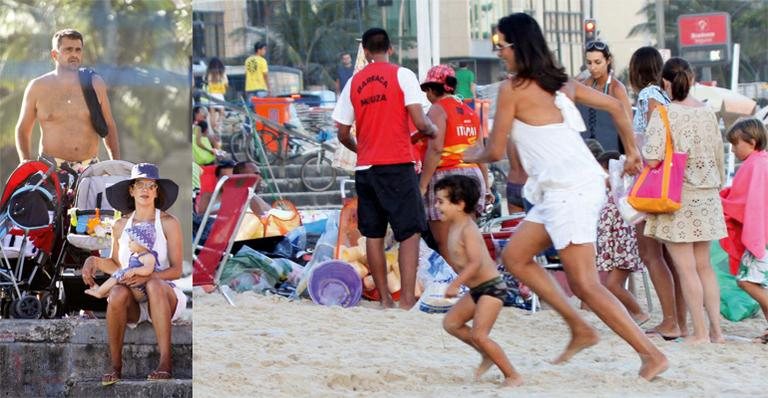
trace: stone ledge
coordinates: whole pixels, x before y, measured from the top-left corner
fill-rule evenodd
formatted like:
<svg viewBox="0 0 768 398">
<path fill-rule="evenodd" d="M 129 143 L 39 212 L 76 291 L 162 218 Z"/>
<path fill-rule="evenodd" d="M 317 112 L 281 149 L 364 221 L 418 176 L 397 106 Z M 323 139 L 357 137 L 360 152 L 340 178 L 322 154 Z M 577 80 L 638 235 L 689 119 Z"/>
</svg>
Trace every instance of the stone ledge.
<svg viewBox="0 0 768 398">
<path fill-rule="evenodd" d="M 101 397 L 120 398 L 148 397 L 181 398 L 192 398 L 192 379 L 173 379 L 166 381 L 128 380 L 123 380 L 111 386 L 102 386 L 100 380 L 84 381 L 77 382 L 67 385 L 64 390 L 59 396 L 64 397 L 82 397 L 97 398 Z"/>
<path fill-rule="evenodd" d="M 61 396 L 68 387 L 91 381 L 101 388 L 100 376 L 110 369 L 105 320 L 60 319 L 56 320 L 0 320 L 0 363 L 4 364 L 0 369 L 0 397 L 35 396 Z M 137 328 L 126 330 L 123 352 L 123 377 L 140 382 L 156 367 L 159 359 L 154 331 L 150 323 L 142 323 Z M 182 379 L 192 379 L 192 322 L 187 320 L 173 326 L 172 335 L 173 375 Z M 116 396 L 183 396 L 183 390 L 174 390 L 166 394 L 159 390 L 151 390 L 151 394 L 141 393 L 145 387 L 137 387 L 130 394 Z M 71 396 L 90 397 L 95 395 L 79 392 Z"/>
<path fill-rule="evenodd" d="M 17 343 L 56 343 L 89 344 L 107 343 L 106 321 L 102 319 L 55 319 L 53 320 L 0 320 L 0 344 Z M 150 323 L 145 322 L 132 329 L 128 328 L 125 335 L 125 344 L 156 344 L 154 329 Z M 191 321 L 186 320 L 177 322 L 172 327 L 172 344 L 190 344 L 192 340 L 192 330 Z"/>
</svg>

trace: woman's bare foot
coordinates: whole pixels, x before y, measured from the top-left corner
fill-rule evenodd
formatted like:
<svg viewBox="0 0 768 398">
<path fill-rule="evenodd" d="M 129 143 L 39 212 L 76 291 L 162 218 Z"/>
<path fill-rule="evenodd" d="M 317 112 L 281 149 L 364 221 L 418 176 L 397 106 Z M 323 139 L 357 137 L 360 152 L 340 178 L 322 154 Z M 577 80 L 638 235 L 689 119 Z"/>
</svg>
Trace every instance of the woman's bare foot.
<svg viewBox="0 0 768 398">
<path fill-rule="evenodd" d="M 521 376 L 519 374 L 515 374 L 517 375 L 506 377 L 502 383 L 501 387 L 505 388 L 508 387 L 515 387 L 519 386 L 523 384 L 523 380 Z"/>
<path fill-rule="evenodd" d="M 641 312 L 637 314 L 631 314 L 631 316 L 636 323 L 640 326 L 641 326 L 650 320 L 650 316 L 649 314 L 644 312 Z"/>
<path fill-rule="evenodd" d="M 696 345 L 700 344 L 709 343 L 711 339 L 707 336 L 702 337 L 698 337 L 694 335 L 686 337 L 683 340 L 684 343 L 692 345 Z"/>
<path fill-rule="evenodd" d="M 668 361 L 665 355 L 658 350 L 657 353 L 652 355 L 641 355 L 642 364 L 638 374 L 641 377 L 648 381 L 652 381 L 657 376 L 667 370 L 669 365 Z"/>
<path fill-rule="evenodd" d="M 596 330 L 590 326 L 587 326 L 582 329 L 576 330 L 572 330 L 572 336 L 568 345 L 560 355 L 551 362 L 554 364 L 558 364 L 566 362 L 577 353 L 582 350 L 598 343 L 599 339 L 599 336 Z"/>
<path fill-rule="evenodd" d="M 652 328 L 645 330 L 645 334 L 658 334 L 664 337 L 672 338 L 681 337 L 681 330 L 678 326 L 675 321 L 663 321 L 660 324 Z"/>
<path fill-rule="evenodd" d="M 482 375 L 486 373 L 490 368 L 493 364 L 492 360 L 488 357 L 487 356 L 483 356 L 481 362 L 475 371 L 474 378 L 475 376 L 475 381 L 479 381 Z"/>
<path fill-rule="evenodd" d="M 726 340 L 724 335 L 723 335 L 721 331 L 720 333 L 710 333 L 710 342 L 718 344 L 725 343 Z"/>
</svg>

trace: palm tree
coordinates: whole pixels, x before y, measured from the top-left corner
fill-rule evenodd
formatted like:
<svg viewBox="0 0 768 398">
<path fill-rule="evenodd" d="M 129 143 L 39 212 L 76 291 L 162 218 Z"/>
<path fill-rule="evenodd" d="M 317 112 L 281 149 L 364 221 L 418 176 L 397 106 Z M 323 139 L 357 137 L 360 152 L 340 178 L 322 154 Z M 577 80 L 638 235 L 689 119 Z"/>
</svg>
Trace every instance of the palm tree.
<svg viewBox="0 0 768 398">
<path fill-rule="evenodd" d="M 288 0 L 284 1 L 252 0 L 250 8 L 264 11 L 264 15 L 254 15 L 251 22 L 254 26 L 248 26 L 232 31 L 231 36 L 246 41 L 245 48 L 257 40 L 266 39 L 270 47 L 268 52 L 271 63 L 295 67 L 303 71 L 306 85 L 322 84 L 332 88 L 334 78 L 333 73 L 338 62 L 340 53 L 345 51 L 354 53 L 357 47 L 357 41 L 362 34 L 359 27 L 377 25 L 381 20 L 381 7 L 363 7 L 358 10 L 358 0 Z M 413 41 L 405 40 L 403 45 L 407 48 L 413 45 Z M 399 37 L 391 34 L 391 38 L 395 44 Z M 249 54 L 243 54 L 243 59 Z"/>
</svg>

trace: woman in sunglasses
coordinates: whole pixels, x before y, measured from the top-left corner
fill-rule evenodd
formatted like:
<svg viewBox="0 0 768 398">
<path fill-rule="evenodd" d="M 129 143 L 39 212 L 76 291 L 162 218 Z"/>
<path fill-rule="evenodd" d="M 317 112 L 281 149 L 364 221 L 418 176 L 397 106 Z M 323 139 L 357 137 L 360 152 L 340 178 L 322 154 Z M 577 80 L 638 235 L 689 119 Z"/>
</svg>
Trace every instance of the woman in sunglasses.
<svg viewBox="0 0 768 398">
<path fill-rule="evenodd" d="M 664 354 L 652 343 L 613 295 L 600 284 L 595 265 L 595 242 L 599 215 L 605 200 L 605 173 L 585 144 L 579 132 L 586 128 L 573 101 L 610 112 L 626 150 L 625 171 L 631 175 L 639 174 L 641 162 L 628 115 L 619 101 L 570 79 L 562 67 L 558 66 L 537 22 L 528 14 L 516 13 L 499 19 L 497 48 L 510 73 L 510 78 L 500 86 L 494 123 L 489 142 L 482 154 L 464 161 L 488 163 L 501 159 L 505 152 L 507 137 L 511 133 L 522 165 L 529 177 L 524 187 L 524 195 L 534 206 L 509 240 L 502 254 L 503 261 L 508 270 L 533 290 L 563 317 L 571 332 L 571 339 L 564 351 L 553 363 L 563 363 L 583 349 L 596 344 L 599 339 L 598 333 L 569 303 L 550 275 L 533 260 L 535 255 L 553 244 L 558 251 L 572 289 L 604 322 L 635 349 L 641 360 L 640 376 L 650 381 L 668 368 L 668 362 Z"/>
<path fill-rule="evenodd" d="M 609 195 L 608 201 L 602 211 L 598 227 L 597 256 L 597 271 L 608 272 L 606 286 L 622 303 L 627 309 L 632 317 L 641 325 L 649 320 L 649 315 L 644 312 L 631 292 L 624 287 L 632 272 L 641 271 L 643 266 L 639 256 L 635 229 L 624 221 L 621 217 L 614 199 Z M 628 116 L 632 117 L 631 107 L 625 87 L 622 82 L 613 78 L 613 57 L 607 44 L 602 41 L 596 40 L 587 43 L 585 47 L 586 65 L 590 75 L 582 83 L 594 89 L 619 100 Z M 606 151 L 626 152 L 619 138 L 616 126 L 608 113 L 588 106 L 578 106 L 587 128 L 584 137 L 597 140 Z M 615 247 L 620 247 L 625 250 L 615 251 Z"/>
<path fill-rule="evenodd" d="M 160 178 L 157 166 L 149 163 L 140 163 L 133 166 L 130 179 L 118 182 L 106 189 L 107 201 L 125 216 L 115 222 L 112 230 L 113 238 L 111 257 L 107 258 L 92 256 L 87 258 L 82 269 L 82 277 L 85 285 L 94 286 L 94 274 L 98 270 L 111 275 L 128 266 L 131 257 L 130 234 L 122 232 L 145 223 L 153 225 L 155 234 L 151 247 L 147 247 L 156 257 L 155 271 L 149 276 L 127 276 L 109 291 L 106 319 L 112 370 L 101 377 L 102 385 L 110 385 L 119 382 L 122 377 L 122 354 L 126 327 L 135 328 L 139 322 L 150 321 L 155 331 L 160 355 L 158 367 L 147 376 L 147 380 L 166 380 L 172 378 L 172 356 L 171 333 L 172 321 L 177 320 L 186 306 L 187 299 L 182 290 L 171 282 L 182 276 L 183 248 L 182 231 L 178 218 L 167 212 L 178 196 L 178 185 L 170 179 Z M 146 301 L 137 302 L 130 287 L 145 286 Z"/>
<path fill-rule="evenodd" d="M 622 82 L 613 77 L 613 57 L 607 44 L 601 41 L 597 40 L 586 43 L 585 52 L 586 65 L 589 75 L 582 83 L 594 89 L 619 100 L 624 108 L 625 113 L 632 118 L 631 107 L 628 97 L 627 90 Z M 586 130 L 583 134 L 584 138 L 597 139 L 606 151 L 614 150 L 624 153 L 624 148 L 618 134 L 617 128 L 612 119 L 610 114 L 592 107 L 584 106 L 578 106 L 586 125 Z"/>
</svg>

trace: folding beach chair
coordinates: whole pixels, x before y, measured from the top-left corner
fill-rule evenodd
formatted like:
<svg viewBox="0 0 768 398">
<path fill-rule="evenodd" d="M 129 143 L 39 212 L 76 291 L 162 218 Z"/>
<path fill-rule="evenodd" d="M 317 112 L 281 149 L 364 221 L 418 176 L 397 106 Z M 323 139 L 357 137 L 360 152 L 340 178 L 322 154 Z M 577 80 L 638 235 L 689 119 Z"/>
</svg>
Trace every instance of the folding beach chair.
<svg viewBox="0 0 768 398">
<path fill-rule="evenodd" d="M 484 240 L 491 257 L 498 261 L 506 242 L 514 233 L 517 226 L 525 218 L 525 213 L 516 213 L 508 216 L 491 219 L 481 227 Z M 544 255 L 540 254 L 534 258 L 536 262 L 549 271 L 564 271 L 563 265 L 558 262 L 553 262 Z M 646 300 L 649 314 L 653 311 L 653 305 L 650 293 L 650 285 L 647 270 L 643 268 L 642 272 L 644 290 L 646 293 Z M 535 313 L 540 306 L 540 302 L 535 292 L 531 291 L 533 301 L 530 312 Z"/>
<path fill-rule="evenodd" d="M 195 253 L 193 257 L 194 268 L 193 273 L 193 286 L 208 286 L 219 290 L 230 304 L 234 306 L 234 302 L 219 285 L 219 281 L 224 265 L 231 255 L 230 251 L 233 245 L 236 233 L 242 221 L 251 198 L 255 194 L 254 188 L 258 180 L 258 175 L 233 175 L 221 177 L 217 184 L 210 202 L 205 212 L 193 242 Z M 213 218 L 213 222 L 210 232 L 204 244 L 200 244 L 201 237 L 207 224 Z M 220 202 L 219 211 L 214 216 L 211 211 Z"/>
</svg>

